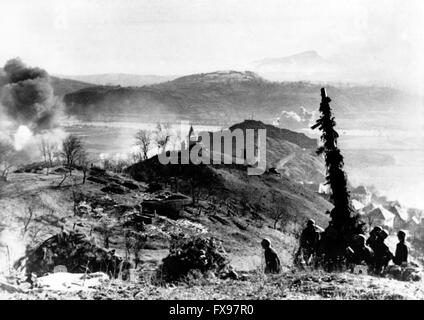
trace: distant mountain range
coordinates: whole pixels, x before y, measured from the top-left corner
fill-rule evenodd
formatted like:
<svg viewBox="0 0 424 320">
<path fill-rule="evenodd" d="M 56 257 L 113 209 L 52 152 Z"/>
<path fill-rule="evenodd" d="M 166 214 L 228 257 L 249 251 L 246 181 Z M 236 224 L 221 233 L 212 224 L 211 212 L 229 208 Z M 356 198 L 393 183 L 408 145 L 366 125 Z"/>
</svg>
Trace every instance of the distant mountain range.
<svg viewBox="0 0 424 320">
<path fill-rule="evenodd" d="M 314 50 L 310 50 L 287 56 L 270 58 L 264 58 L 245 65 L 242 69 L 255 72 L 266 79 L 274 81 L 304 81 L 326 83 L 351 83 L 365 85 L 402 85 L 397 73 L 395 78 L 391 72 L 396 69 L 388 70 L 385 64 L 376 57 L 372 56 L 363 57 L 359 57 L 349 52 L 344 54 L 339 53 L 328 57 L 324 57 Z M 138 87 L 148 85 L 157 84 L 178 79 L 179 75 L 154 75 L 115 73 L 106 73 L 102 74 L 78 75 L 54 75 L 59 78 L 68 79 L 104 86 Z"/>
<path fill-rule="evenodd" d="M 74 80 L 72 79 L 53 76 L 50 75 L 50 82 L 53 87 L 55 94 L 62 97 L 67 94 L 89 87 L 90 87 L 94 84 L 81 81 Z M 6 76 L 2 68 L 0 68 L 0 87 L 6 83 Z"/>
<path fill-rule="evenodd" d="M 270 69 L 272 72 L 272 68 L 285 68 L 293 71 L 297 71 L 303 69 L 316 68 L 320 68 L 324 69 L 329 68 L 333 65 L 330 62 L 323 58 L 315 51 L 312 50 L 285 57 L 279 58 L 267 58 L 253 62 L 254 69 Z"/>
<path fill-rule="evenodd" d="M 247 71 L 243 72 L 230 70 L 184 76 L 164 83 L 140 87 L 100 86 L 87 87 L 65 95 L 64 99 L 68 113 L 84 118 L 95 119 L 101 118 L 106 114 L 133 114 L 141 120 L 150 120 L 185 119 L 220 124 L 230 124 L 251 118 L 270 122 L 280 116 L 282 110 L 297 112 L 302 105 L 307 111 L 316 111 L 319 106 L 321 85 L 307 82 L 274 82 L 266 80 L 253 72 Z M 378 118 L 384 117 L 383 126 L 397 112 L 405 112 L 410 108 L 422 105 L 422 101 L 417 97 L 392 88 L 371 86 L 326 85 L 328 92 L 333 101 L 332 105 L 338 120 L 345 119 L 349 128 L 355 128 L 359 122 L 376 127 Z"/>
<path fill-rule="evenodd" d="M 169 81 L 177 78 L 179 76 L 175 76 L 169 75 L 170 76 L 150 75 L 129 74 L 121 73 L 108 73 L 104 74 L 80 75 L 58 75 L 58 77 L 68 79 L 89 83 L 97 85 L 110 85 L 114 86 L 118 85 L 127 87 L 130 86 L 135 86 L 135 87 L 159 83 Z"/>
<path fill-rule="evenodd" d="M 320 55 L 314 50 L 311 50 L 284 57 L 272 58 L 267 58 L 252 62 L 247 67 L 248 69 L 256 72 L 267 79 L 277 81 L 305 81 L 343 83 L 352 83 L 364 85 L 388 85 L 401 87 L 405 87 L 405 83 L 402 79 L 406 78 L 396 67 L 388 69 L 386 64 L 377 56 L 359 56 L 351 52 L 335 54 L 325 58 Z"/>
<path fill-rule="evenodd" d="M 267 58 L 252 62 L 248 67 L 263 76 L 271 80 L 282 81 L 300 81 L 304 80 L 315 81 L 324 81 L 335 80 L 339 77 L 340 68 L 338 65 L 327 60 L 322 57 L 315 51 L 311 50 L 285 57 L 271 58 Z"/>
<path fill-rule="evenodd" d="M 346 71 L 343 66 L 343 62 L 340 61 L 340 57 L 331 61 L 320 56 L 316 51 L 311 50 L 289 56 L 277 58 L 267 58 L 252 62 L 247 68 L 258 73 L 267 79 L 278 81 L 302 81 L 306 80 L 313 81 L 339 81 L 342 71 L 346 78 Z M 112 86 L 137 87 L 171 81 L 180 77 L 176 75 L 150 75 L 117 73 L 105 73 L 103 74 L 77 75 L 54 75 L 59 78 L 67 79 L 104 86 Z M 182 79 L 187 78 L 183 76 Z"/>
<path fill-rule="evenodd" d="M 71 79 L 65 79 L 52 76 L 49 78 L 54 89 L 55 94 L 59 96 L 63 96 L 69 93 L 70 93 L 89 87 L 93 86 L 93 84 L 85 82 L 73 80 Z"/>
<path fill-rule="evenodd" d="M 317 82 L 291 81 L 276 82 L 261 76 L 264 72 L 226 70 L 182 76 L 172 80 L 172 77 L 113 74 L 75 77 L 84 81 L 51 76 L 51 82 L 57 95 L 63 97 L 67 113 L 83 119 L 96 120 L 105 120 L 107 116 L 131 115 L 131 119 L 139 121 L 163 121 L 186 120 L 217 125 L 230 125 L 250 118 L 270 123 L 277 123 L 298 130 L 307 127 L 309 122 L 313 120 L 313 112 L 317 112 L 320 101 L 320 88 L 325 85 L 332 100 L 332 106 L 338 120 L 346 129 L 385 128 L 389 123 L 395 130 L 399 123 L 393 119 L 400 119 L 400 114 L 416 113 L 423 109 L 423 100 L 419 97 L 393 88 L 373 85 L 322 84 Z M 317 71 L 332 67 L 333 63 L 321 57 L 314 50 L 283 58 L 263 59 L 254 63 L 257 69 L 264 70 L 282 68 L 289 72 L 291 68 L 305 71 L 305 78 L 314 78 L 313 70 Z M 122 85 L 99 85 L 93 82 L 106 83 L 114 79 Z M 123 83 L 143 84 L 141 83 L 160 82 L 141 86 L 122 86 Z"/>
</svg>

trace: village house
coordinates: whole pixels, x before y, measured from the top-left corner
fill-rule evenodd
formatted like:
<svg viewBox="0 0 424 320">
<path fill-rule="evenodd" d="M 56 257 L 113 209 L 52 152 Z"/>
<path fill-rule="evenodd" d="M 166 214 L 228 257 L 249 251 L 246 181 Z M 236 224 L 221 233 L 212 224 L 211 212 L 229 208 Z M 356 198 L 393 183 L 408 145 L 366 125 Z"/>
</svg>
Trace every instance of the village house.
<svg viewBox="0 0 424 320">
<path fill-rule="evenodd" d="M 380 226 L 381 227 L 385 227 L 391 230 L 395 227 L 394 226 L 395 214 L 394 214 L 388 210 L 381 206 L 379 206 L 374 209 L 366 213 L 365 213 L 363 217 L 370 227 Z"/>
<path fill-rule="evenodd" d="M 365 205 L 369 204 L 371 201 L 372 195 L 365 186 L 358 186 L 351 191 L 351 198 L 356 200 L 360 202 Z"/>
<path fill-rule="evenodd" d="M 386 196 L 380 196 L 376 194 L 373 193 L 371 196 L 371 201 L 377 204 L 381 205 L 385 205 L 389 203 L 389 201 Z"/>
<path fill-rule="evenodd" d="M 377 208 L 377 206 L 373 203 L 372 202 L 368 204 L 363 207 L 359 212 L 361 215 L 365 215 L 373 210 Z"/>
<path fill-rule="evenodd" d="M 407 210 L 396 204 L 392 205 L 389 205 L 384 207 L 395 215 L 394 222 L 394 229 L 408 229 L 409 227 L 409 215 L 407 211 Z"/>
<path fill-rule="evenodd" d="M 413 216 L 411 219 L 409 226 L 409 230 L 412 237 L 419 239 L 424 239 L 424 219 L 421 219 L 417 216 Z"/>
<path fill-rule="evenodd" d="M 354 198 L 351 202 L 353 207 L 356 211 L 361 211 L 365 206 L 364 204 L 359 201 L 355 199 Z"/>
</svg>

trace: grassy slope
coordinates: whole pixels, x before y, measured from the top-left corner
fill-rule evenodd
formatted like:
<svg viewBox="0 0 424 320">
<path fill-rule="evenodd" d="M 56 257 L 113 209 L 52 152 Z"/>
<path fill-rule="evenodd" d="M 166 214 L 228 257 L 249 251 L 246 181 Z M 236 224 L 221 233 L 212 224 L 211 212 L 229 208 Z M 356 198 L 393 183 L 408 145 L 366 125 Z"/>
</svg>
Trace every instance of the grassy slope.
<svg viewBox="0 0 424 320">
<path fill-rule="evenodd" d="M 266 124 L 260 121 L 250 120 L 245 120 L 244 122 L 236 124 L 230 127 L 230 130 L 239 129 L 243 130 L 244 133 L 246 129 L 266 129 L 267 144 L 266 147 L 266 158 L 268 167 L 274 167 L 280 172 L 293 181 L 301 182 L 309 182 L 320 183 L 325 181 L 324 173 L 325 169 L 322 158 L 317 156 L 315 151 L 318 144 L 318 140 L 309 138 L 304 134 Z"/>
<path fill-rule="evenodd" d="M 32 173 L 26 173 L 12 174 L 8 183 L 1 188 L 0 201 L 0 213 L 3 227 L 13 231 L 20 232 L 29 216 L 28 208 L 32 209 L 33 215 L 27 236 L 24 240 L 25 244 L 33 244 L 59 232 L 62 226 L 67 230 L 75 229 L 88 234 L 93 230 L 92 236 L 95 242 L 102 245 L 102 234 L 96 230 L 102 222 L 95 218 L 74 216 L 73 211 L 72 189 L 76 188 L 78 192 L 97 197 L 107 195 L 98 189 L 104 186 L 89 181 L 84 185 L 80 184 L 81 179 L 80 174 L 76 172 L 79 182 L 75 188 L 70 182 L 66 182 L 60 189 L 55 188 L 61 179 L 60 175 L 52 174 L 48 175 Z M 258 221 L 249 217 L 240 217 L 227 214 L 226 209 L 218 209 L 214 207 L 209 210 L 214 210 L 213 217 L 206 213 L 198 213 L 198 208 L 191 208 L 192 215 L 186 214 L 185 218 L 177 221 L 158 216 L 153 225 L 147 227 L 151 235 L 140 257 L 147 263 L 157 265 L 166 254 L 170 239 L 169 235 L 173 232 L 195 232 L 191 227 L 191 223 L 202 225 L 208 233 L 222 239 L 227 250 L 235 263 L 235 268 L 243 270 L 256 268 L 260 260 L 260 252 L 259 242 L 265 236 L 271 238 L 281 252 L 283 263 L 289 265 L 291 261 L 291 254 L 296 242 L 294 235 L 269 228 L 270 220 Z M 111 240 L 111 248 L 115 248 L 120 254 L 125 255 L 124 233 L 126 229 L 122 225 L 119 212 L 108 212 L 113 232 Z M 120 204 L 131 205 L 139 204 L 149 194 L 142 192 L 130 192 L 124 195 L 109 195 Z M 200 204 L 205 207 L 211 206 L 210 202 L 204 201 Z"/>
</svg>

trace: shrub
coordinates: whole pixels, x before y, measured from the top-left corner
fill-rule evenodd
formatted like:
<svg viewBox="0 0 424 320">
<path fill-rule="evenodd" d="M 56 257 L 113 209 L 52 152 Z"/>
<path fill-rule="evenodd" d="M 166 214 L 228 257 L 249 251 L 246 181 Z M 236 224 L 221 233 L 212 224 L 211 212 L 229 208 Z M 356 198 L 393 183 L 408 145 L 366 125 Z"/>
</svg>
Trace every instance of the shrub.
<svg viewBox="0 0 424 320">
<path fill-rule="evenodd" d="M 124 279 L 127 278 L 128 269 L 132 267 L 127 261 L 116 255 L 114 250 L 107 250 L 92 243 L 84 234 L 78 233 L 72 231 L 68 233 L 63 231 L 49 238 L 33 248 L 28 248 L 25 256 L 20 259 L 15 263 L 14 267 L 18 269 L 25 267 L 27 275 L 33 273 L 38 276 L 42 276 L 53 271 L 55 266 L 60 265 L 64 265 L 69 273 L 104 272 L 115 278 L 121 273 Z"/>
<path fill-rule="evenodd" d="M 171 241 L 170 254 L 164 259 L 160 269 L 161 277 L 164 281 L 169 282 L 184 280 L 189 274 L 193 274 L 193 271 L 198 271 L 202 274 L 213 272 L 214 273 L 218 273 L 226 269 L 229 264 L 228 258 L 220 240 L 212 237 L 200 236 L 184 237 L 186 236 L 177 236 Z"/>
</svg>

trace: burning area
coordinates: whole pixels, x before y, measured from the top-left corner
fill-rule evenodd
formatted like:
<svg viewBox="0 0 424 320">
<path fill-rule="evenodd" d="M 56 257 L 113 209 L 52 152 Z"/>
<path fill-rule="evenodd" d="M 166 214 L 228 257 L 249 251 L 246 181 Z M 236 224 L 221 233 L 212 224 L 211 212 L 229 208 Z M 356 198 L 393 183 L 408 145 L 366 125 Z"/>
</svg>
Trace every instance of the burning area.
<svg viewBox="0 0 424 320">
<path fill-rule="evenodd" d="M 5 76 L 0 80 L 3 84 L 1 92 L 1 102 L 5 115 L 20 125 L 26 126 L 32 132 L 36 134 L 46 130 L 50 130 L 59 127 L 57 116 L 63 107 L 59 100 L 54 94 L 53 88 L 50 83 L 49 75 L 44 69 L 27 67 L 20 59 L 16 58 L 8 61 L 3 68 Z"/>
<path fill-rule="evenodd" d="M 45 70 L 26 66 L 19 58 L 15 58 L 8 61 L 3 68 L 3 72 L 0 76 L 0 113 L 2 120 L 0 124 L 0 141 L 2 145 L 11 145 L 17 151 L 22 151 L 28 148 L 24 153 L 31 154 L 38 153 L 33 147 L 35 140 L 43 138 L 51 138 L 55 136 L 64 136 L 63 132 L 60 128 L 59 117 L 62 114 L 63 106 L 59 98 L 54 95 L 54 91 L 48 74 Z"/>
<path fill-rule="evenodd" d="M 59 147 L 61 139 L 66 135 L 60 126 L 59 118 L 62 113 L 62 102 L 55 94 L 48 74 L 44 69 L 29 67 L 18 58 L 8 60 L 0 72 L 0 183 L 7 181 L 8 172 L 19 165 L 39 158 L 41 153 L 40 146 L 41 141 L 48 141 L 49 145 Z M 16 249 L 16 243 L 23 243 L 22 235 L 12 230 L 13 226 L 8 225 L 9 227 L 0 229 L 0 250 L 1 270 L 5 270 L 15 258 L 23 252 L 22 248 Z"/>
</svg>

